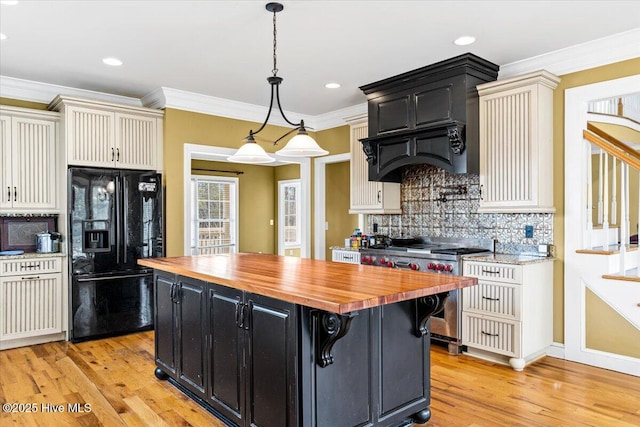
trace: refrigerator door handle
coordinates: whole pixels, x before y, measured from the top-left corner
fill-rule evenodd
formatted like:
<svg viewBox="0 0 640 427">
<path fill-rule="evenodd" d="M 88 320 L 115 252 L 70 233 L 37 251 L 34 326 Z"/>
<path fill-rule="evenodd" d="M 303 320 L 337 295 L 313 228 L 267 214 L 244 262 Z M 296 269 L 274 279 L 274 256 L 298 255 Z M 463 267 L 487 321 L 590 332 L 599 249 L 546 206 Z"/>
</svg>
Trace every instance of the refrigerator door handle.
<svg viewBox="0 0 640 427">
<path fill-rule="evenodd" d="M 120 181 L 120 177 L 116 176 L 115 178 L 116 184 L 116 198 L 115 217 L 116 223 L 115 232 L 116 260 L 117 264 L 121 263 L 120 259 L 121 239 L 121 230 L 122 224 L 121 219 L 121 209 L 122 211 L 121 202 L 121 198 L 120 194 L 121 190 Z"/>
<path fill-rule="evenodd" d="M 127 232 L 126 228 L 128 225 L 128 205 L 129 201 L 128 186 L 129 184 L 126 176 L 122 176 L 122 182 L 123 196 L 122 198 L 124 206 L 122 211 L 123 213 L 123 220 L 121 228 L 122 238 L 122 242 L 121 242 L 123 250 L 124 263 L 127 264 L 127 238 L 126 234 Z"/>
<path fill-rule="evenodd" d="M 79 278 L 75 281 L 79 283 L 91 282 L 104 281 L 117 279 L 130 278 L 146 277 L 147 276 L 152 275 L 152 273 L 141 273 L 137 274 L 121 275 L 107 276 L 92 278 Z"/>
</svg>

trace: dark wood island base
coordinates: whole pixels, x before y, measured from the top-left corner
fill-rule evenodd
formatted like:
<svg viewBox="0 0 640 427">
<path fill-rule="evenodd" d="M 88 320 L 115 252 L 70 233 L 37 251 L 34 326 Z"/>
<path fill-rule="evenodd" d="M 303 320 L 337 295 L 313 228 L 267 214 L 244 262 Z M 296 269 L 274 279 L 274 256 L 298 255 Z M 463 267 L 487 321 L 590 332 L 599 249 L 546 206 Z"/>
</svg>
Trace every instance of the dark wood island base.
<svg viewBox="0 0 640 427">
<path fill-rule="evenodd" d="M 474 279 L 436 274 L 416 274 L 314 260 L 253 254 L 169 258 L 139 261 L 144 265 L 155 268 L 155 294 L 156 378 L 167 379 L 227 424 L 233 426 L 404 426 L 428 421 L 431 415 L 430 400 L 429 317 L 440 310 L 448 290 L 475 284 Z"/>
</svg>

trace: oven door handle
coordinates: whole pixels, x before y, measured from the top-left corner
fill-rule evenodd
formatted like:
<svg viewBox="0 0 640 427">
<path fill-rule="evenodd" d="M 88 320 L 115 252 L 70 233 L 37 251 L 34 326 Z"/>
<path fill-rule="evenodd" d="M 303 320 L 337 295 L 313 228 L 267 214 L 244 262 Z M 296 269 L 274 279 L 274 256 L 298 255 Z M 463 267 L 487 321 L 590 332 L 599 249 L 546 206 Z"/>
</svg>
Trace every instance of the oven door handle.
<svg viewBox="0 0 640 427">
<path fill-rule="evenodd" d="M 112 276 L 108 276 L 92 278 L 80 278 L 76 279 L 76 282 L 81 283 L 87 282 L 102 281 L 113 280 L 117 279 L 134 278 L 143 277 L 152 275 L 152 273 L 140 273 L 138 274 L 118 275 Z"/>
<path fill-rule="evenodd" d="M 411 263 L 406 261 L 396 261 L 395 260 L 394 265 L 396 268 L 403 268 L 410 269 L 411 267 Z"/>
</svg>

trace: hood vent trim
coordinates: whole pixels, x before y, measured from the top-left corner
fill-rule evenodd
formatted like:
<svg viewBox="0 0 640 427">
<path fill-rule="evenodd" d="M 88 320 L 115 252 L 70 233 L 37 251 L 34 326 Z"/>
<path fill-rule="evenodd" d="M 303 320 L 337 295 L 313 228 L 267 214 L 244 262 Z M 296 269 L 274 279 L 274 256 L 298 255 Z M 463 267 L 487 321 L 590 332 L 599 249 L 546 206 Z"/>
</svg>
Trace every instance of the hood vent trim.
<svg viewBox="0 0 640 427">
<path fill-rule="evenodd" d="M 401 168 L 408 165 L 429 164 L 442 168 L 452 173 L 479 173 L 479 160 L 478 97 L 476 85 L 497 79 L 499 66 L 472 54 L 468 53 L 435 64 L 374 83 L 360 87 L 368 98 L 368 123 L 369 137 L 360 140 L 369 165 L 369 181 L 401 182 Z"/>
</svg>

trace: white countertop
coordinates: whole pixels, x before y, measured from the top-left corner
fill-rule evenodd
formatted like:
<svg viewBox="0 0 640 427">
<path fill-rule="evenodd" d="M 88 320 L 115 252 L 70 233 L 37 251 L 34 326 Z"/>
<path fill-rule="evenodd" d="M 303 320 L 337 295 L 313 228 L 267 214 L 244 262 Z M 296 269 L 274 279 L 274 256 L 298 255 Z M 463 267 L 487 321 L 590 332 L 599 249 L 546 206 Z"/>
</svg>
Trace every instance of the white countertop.
<svg viewBox="0 0 640 427">
<path fill-rule="evenodd" d="M 531 255 L 490 253 L 486 254 L 468 255 L 464 256 L 464 260 L 473 261 L 497 263 L 512 264 L 524 265 L 527 264 L 547 262 L 553 261 L 556 258 Z"/>
<path fill-rule="evenodd" d="M 56 257 L 65 257 L 68 255 L 65 253 L 59 252 L 45 253 L 41 253 L 30 252 L 17 255 L 0 255 L 0 260 L 26 259 L 36 258 L 40 258 L 47 257 L 45 258 Z"/>
</svg>

